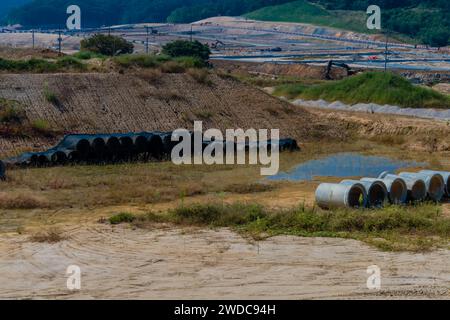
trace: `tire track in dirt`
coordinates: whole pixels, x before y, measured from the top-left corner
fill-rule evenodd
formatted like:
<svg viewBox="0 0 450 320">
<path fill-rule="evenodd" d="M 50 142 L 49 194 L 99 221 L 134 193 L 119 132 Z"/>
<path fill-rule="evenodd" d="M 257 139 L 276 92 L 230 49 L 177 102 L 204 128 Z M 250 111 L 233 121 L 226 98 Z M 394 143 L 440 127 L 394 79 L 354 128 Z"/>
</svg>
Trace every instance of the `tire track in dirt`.
<svg viewBox="0 0 450 320">
<path fill-rule="evenodd" d="M 450 251 L 442 250 L 424 254 L 380 252 L 357 241 L 351 240 L 324 238 L 304 238 L 285 236 L 275 237 L 262 242 L 253 243 L 228 230 L 173 229 L 166 227 L 133 230 L 126 226 L 113 226 L 101 224 L 92 224 L 66 228 L 67 240 L 54 244 L 29 242 L 24 236 L 18 238 L 2 235 L 2 248 L 0 252 L 1 298 L 144 298 L 161 299 L 238 298 L 259 299 L 282 298 L 292 299 L 313 298 L 379 298 L 383 296 L 450 299 L 450 272 L 447 267 L 450 262 Z M 80 265 L 82 272 L 82 291 L 73 293 L 66 289 L 65 269 L 72 264 Z M 378 292 L 369 291 L 365 286 L 367 278 L 366 268 L 375 263 L 382 269 L 382 290 Z"/>
</svg>

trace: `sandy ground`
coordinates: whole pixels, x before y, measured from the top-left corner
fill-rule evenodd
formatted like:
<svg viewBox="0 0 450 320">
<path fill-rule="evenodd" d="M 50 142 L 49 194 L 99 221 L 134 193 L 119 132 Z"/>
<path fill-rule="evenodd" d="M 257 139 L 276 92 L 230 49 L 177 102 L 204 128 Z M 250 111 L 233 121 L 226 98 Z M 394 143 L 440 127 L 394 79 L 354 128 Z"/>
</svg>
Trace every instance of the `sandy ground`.
<svg viewBox="0 0 450 320">
<path fill-rule="evenodd" d="M 423 254 L 380 252 L 354 240 L 281 236 L 257 243 L 250 242 L 228 230 L 170 229 L 134 230 L 125 226 L 114 227 L 99 223 L 91 225 L 74 227 L 66 232 L 68 239 L 56 244 L 32 243 L 25 236 L 10 238 L 3 236 L 0 246 L 0 298 L 15 299 L 41 298 L 72 299 L 84 298 L 191 299 L 252 299 L 391 298 L 427 298 L 450 299 L 450 251 L 439 251 Z M 69 291 L 66 287 L 66 268 L 70 265 L 78 265 L 81 269 L 81 291 Z M 376 265 L 381 269 L 381 290 L 370 290 L 366 288 L 367 266 Z"/>
</svg>

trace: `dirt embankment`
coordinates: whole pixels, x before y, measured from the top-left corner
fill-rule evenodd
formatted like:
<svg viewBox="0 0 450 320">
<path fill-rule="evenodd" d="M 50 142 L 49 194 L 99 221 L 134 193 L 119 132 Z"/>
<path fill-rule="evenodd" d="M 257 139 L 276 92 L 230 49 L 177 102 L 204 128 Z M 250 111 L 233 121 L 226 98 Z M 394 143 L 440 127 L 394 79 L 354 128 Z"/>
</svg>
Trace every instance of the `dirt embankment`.
<svg viewBox="0 0 450 320">
<path fill-rule="evenodd" d="M 21 102 L 24 106 L 27 118 L 31 121 L 43 119 L 52 127 L 66 133 L 103 133 L 158 130 L 166 131 L 182 128 L 192 129 L 194 120 L 203 120 L 205 128 L 213 127 L 223 130 L 230 128 L 280 128 L 280 136 L 296 138 L 301 141 L 318 137 L 342 138 L 346 134 L 333 123 L 321 119 L 302 108 L 297 107 L 273 97 L 258 89 L 226 77 L 220 77 L 213 73 L 209 74 L 207 80 L 199 80 L 188 74 L 162 74 L 148 69 L 137 74 L 101 73 L 67 74 L 8 74 L 0 75 L 0 97 Z M 37 138 L 0 138 L 0 156 L 29 149 L 39 150 L 52 144 L 56 140 Z"/>
<path fill-rule="evenodd" d="M 303 64 L 288 64 L 266 63 L 257 63 L 236 61 L 214 60 L 213 63 L 214 67 L 230 73 L 239 74 L 264 75 L 279 76 L 291 76 L 296 77 L 300 76 L 306 79 L 325 80 L 326 67 Z M 330 78 L 337 80 L 342 79 L 347 76 L 347 72 L 341 68 L 333 68 L 330 73 Z"/>
<path fill-rule="evenodd" d="M 351 111 L 315 109 L 310 108 L 310 111 L 325 121 L 330 121 L 345 127 L 347 132 L 352 133 L 358 136 L 367 138 L 391 145 L 402 145 L 411 150 L 431 152 L 446 151 L 450 151 L 450 144 L 448 140 L 450 136 L 450 125 L 448 122 L 393 115 L 364 113 Z"/>
</svg>

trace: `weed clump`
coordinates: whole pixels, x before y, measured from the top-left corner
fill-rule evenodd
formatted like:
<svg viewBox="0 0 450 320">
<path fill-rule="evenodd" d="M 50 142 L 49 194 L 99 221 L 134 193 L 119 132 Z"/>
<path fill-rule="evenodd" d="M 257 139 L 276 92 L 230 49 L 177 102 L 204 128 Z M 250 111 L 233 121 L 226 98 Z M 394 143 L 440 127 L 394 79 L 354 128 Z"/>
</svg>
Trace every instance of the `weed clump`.
<svg viewBox="0 0 450 320">
<path fill-rule="evenodd" d="M 118 214 L 113 216 L 109 218 L 109 222 L 114 225 L 124 223 L 129 223 L 133 222 L 136 218 L 135 216 L 129 213 L 120 213 Z"/>
<path fill-rule="evenodd" d="M 35 234 L 30 237 L 31 242 L 45 243 L 49 243 L 54 244 L 52 243 L 57 243 L 66 239 L 66 238 L 62 233 L 61 231 L 55 228 L 52 228 L 45 232 L 40 232 Z"/>
</svg>

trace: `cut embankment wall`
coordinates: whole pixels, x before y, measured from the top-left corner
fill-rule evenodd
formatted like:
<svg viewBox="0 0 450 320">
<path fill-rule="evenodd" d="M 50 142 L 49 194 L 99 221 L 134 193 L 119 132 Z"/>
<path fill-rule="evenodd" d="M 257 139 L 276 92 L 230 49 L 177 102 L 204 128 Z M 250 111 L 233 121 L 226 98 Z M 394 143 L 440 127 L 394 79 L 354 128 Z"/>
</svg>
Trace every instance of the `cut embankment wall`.
<svg viewBox="0 0 450 320">
<path fill-rule="evenodd" d="M 187 74 L 156 74 L 142 71 L 138 74 L 99 73 L 81 74 L 0 74 L 0 97 L 21 102 L 24 106 L 27 118 L 31 121 L 42 119 L 62 133 L 115 133 L 162 130 L 167 131 L 182 127 L 192 129 L 194 120 L 203 120 L 205 128 L 215 127 L 223 130 L 230 128 L 265 128 L 269 129 L 278 128 L 282 137 L 291 137 L 300 141 L 319 136 L 339 137 L 343 135 L 343 131 L 303 109 L 268 95 L 262 91 L 229 78 L 222 78 L 214 74 L 208 75 L 208 81 L 200 82 Z M 40 150 L 53 144 L 60 136 L 53 139 L 39 138 L 0 138 L 0 156 L 11 155 L 27 150 Z"/>
</svg>

